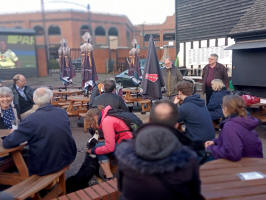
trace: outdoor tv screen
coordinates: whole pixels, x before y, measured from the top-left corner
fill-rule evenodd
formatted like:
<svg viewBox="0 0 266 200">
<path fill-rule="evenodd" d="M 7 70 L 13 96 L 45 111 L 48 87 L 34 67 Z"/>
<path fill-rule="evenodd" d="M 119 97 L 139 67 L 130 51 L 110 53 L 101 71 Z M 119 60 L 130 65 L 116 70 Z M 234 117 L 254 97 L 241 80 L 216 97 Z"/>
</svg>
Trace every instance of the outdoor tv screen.
<svg viewBox="0 0 266 200">
<path fill-rule="evenodd" d="M 24 68 L 36 68 L 36 60 L 35 47 L 35 43 L 34 36 L 30 35 L 0 35 L 0 69 Z"/>
</svg>

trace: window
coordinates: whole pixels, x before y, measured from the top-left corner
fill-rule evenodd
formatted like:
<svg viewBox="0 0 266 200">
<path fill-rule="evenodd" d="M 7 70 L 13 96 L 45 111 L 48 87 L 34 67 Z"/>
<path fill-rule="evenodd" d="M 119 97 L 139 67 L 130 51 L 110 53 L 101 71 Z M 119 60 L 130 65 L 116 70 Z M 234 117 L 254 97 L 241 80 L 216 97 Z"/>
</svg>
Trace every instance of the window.
<svg viewBox="0 0 266 200">
<path fill-rule="evenodd" d="M 103 27 L 101 26 L 97 26 L 99 27 L 96 27 L 95 31 L 95 35 L 98 36 L 105 36 L 105 31 Z"/>
<path fill-rule="evenodd" d="M 175 33 L 164 33 L 163 38 L 164 41 L 174 41 L 175 39 Z"/>
<path fill-rule="evenodd" d="M 60 35 L 61 33 L 60 27 L 55 25 L 50 25 L 52 26 L 49 26 L 48 30 L 48 34 L 51 35 Z"/>
<path fill-rule="evenodd" d="M 35 25 L 33 29 L 35 30 L 37 36 L 38 35 L 43 35 L 44 34 L 44 30 L 42 26 L 36 25 L 36 27 Z"/>
<path fill-rule="evenodd" d="M 92 36 L 91 26 L 90 28 L 88 25 L 82 25 L 80 28 L 80 33 L 81 37 L 85 32 L 89 32 Z"/>
<path fill-rule="evenodd" d="M 126 32 L 127 44 L 129 48 L 130 45 L 130 33 L 131 32 L 127 31 Z"/>
<path fill-rule="evenodd" d="M 108 35 L 111 36 L 118 36 L 118 31 L 115 27 L 111 27 L 108 32 Z"/>
<path fill-rule="evenodd" d="M 145 34 L 144 39 L 144 41 L 149 41 L 150 35 L 152 35 L 155 42 L 156 41 L 160 41 L 160 35 L 158 34 Z"/>
</svg>

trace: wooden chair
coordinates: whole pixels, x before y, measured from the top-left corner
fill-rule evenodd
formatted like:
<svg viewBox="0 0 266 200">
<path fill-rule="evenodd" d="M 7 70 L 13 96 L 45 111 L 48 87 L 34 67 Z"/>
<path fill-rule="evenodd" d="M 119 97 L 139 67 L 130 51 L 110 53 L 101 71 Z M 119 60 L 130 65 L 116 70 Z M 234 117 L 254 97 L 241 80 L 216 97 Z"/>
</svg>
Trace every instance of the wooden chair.
<svg viewBox="0 0 266 200">
<path fill-rule="evenodd" d="M 23 181 L 11 187 L 6 190 L 5 191 L 13 196 L 15 200 L 22 200 L 26 199 L 30 197 L 36 200 L 40 199 L 47 200 L 66 194 L 65 179 L 65 171 L 66 171 L 68 167 L 66 167 L 61 170 L 57 172 L 43 176 L 33 175 L 29 177 Z M 44 197 L 40 196 L 39 192 L 44 189 L 50 190 L 49 191 Z"/>
</svg>

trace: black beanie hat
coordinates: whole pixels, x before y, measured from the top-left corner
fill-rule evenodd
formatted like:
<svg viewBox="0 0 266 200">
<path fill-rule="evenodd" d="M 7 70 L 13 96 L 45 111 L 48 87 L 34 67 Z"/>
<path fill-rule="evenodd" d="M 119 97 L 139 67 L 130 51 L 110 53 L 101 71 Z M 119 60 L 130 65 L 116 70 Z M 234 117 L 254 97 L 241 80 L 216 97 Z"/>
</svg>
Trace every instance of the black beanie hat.
<svg viewBox="0 0 266 200">
<path fill-rule="evenodd" d="M 171 129 L 165 126 L 153 124 L 149 124 L 144 126 L 137 131 L 136 141 L 135 142 L 135 146 L 136 154 L 142 158 L 148 160 L 158 160 L 163 159 L 170 155 L 173 152 L 181 148 L 182 145 Z"/>
</svg>

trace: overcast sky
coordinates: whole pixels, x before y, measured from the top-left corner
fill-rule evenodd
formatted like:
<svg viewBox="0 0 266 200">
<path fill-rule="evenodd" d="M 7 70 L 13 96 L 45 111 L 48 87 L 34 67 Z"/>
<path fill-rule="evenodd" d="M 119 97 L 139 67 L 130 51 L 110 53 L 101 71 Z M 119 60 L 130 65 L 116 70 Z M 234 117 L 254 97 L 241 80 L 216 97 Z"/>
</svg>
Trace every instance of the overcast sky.
<svg viewBox="0 0 266 200">
<path fill-rule="evenodd" d="M 115 14 L 122 14 L 127 15 L 133 24 L 140 24 L 163 23 L 167 16 L 173 15 L 175 11 L 174 7 L 175 5 L 175 0 L 44 0 L 45 4 L 45 9 L 49 10 L 70 9 L 81 10 L 85 11 L 86 4 L 90 4 L 91 12 L 97 12 Z M 0 0 L 0 14 L 9 13 L 19 12 L 36 11 L 40 11 L 41 7 L 40 4 L 41 0 Z M 71 2 L 71 4 L 66 2 Z"/>
</svg>

